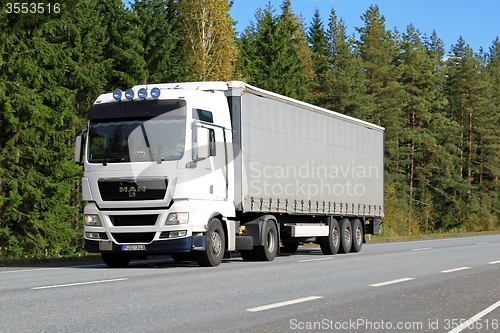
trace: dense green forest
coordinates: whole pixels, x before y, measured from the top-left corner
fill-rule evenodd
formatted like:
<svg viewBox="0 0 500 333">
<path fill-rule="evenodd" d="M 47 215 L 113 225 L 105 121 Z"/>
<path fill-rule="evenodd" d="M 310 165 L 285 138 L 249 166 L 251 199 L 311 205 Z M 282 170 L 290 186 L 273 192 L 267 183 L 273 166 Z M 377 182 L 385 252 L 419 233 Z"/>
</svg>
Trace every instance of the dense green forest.
<svg viewBox="0 0 500 333">
<path fill-rule="evenodd" d="M 144 83 L 207 80 L 242 80 L 258 87 L 378 124 L 385 127 L 385 176 L 386 206 L 383 233 L 398 235 L 414 232 L 457 230 L 477 231 L 498 229 L 500 212 L 499 190 L 500 160 L 500 43 L 498 37 L 487 50 L 472 50 L 462 38 L 446 50 L 436 31 L 426 35 L 410 24 L 405 31 L 387 30 L 383 14 L 375 4 L 361 14 L 365 25 L 356 28 L 358 38 L 346 34 L 346 25 L 333 9 L 328 13 L 316 13 L 308 23 L 293 11 L 293 4 L 287 0 L 278 8 L 268 7 L 256 10 L 254 22 L 237 37 L 229 12 L 231 4 L 226 0 L 199 0 L 188 2 L 169 0 L 138 0 L 126 7 L 118 0 L 65 0 L 58 13 L 7 13 L 3 4 L 0 20 L 0 256 L 18 257 L 25 256 L 53 257 L 81 252 L 83 241 L 83 205 L 79 183 L 84 171 L 73 160 L 74 134 L 85 126 L 87 111 L 99 94 Z"/>
</svg>

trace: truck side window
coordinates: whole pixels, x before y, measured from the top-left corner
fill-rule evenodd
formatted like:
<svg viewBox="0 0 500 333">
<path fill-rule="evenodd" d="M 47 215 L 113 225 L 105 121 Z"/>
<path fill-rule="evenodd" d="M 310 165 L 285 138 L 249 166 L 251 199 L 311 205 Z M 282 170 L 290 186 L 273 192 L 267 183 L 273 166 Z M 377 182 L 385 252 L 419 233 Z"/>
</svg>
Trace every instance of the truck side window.
<svg viewBox="0 0 500 333">
<path fill-rule="evenodd" d="M 213 123 L 213 114 L 212 112 L 200 109 L 193 109 L 193 119 L 194 119 L 206 122 Z"/>
<path fill-rule="evenodd" d="M 210 143 L 210 156 L 216 156 L 216 148 L 215 133 L 214 129 L 209 129 Z"/>
</svg>

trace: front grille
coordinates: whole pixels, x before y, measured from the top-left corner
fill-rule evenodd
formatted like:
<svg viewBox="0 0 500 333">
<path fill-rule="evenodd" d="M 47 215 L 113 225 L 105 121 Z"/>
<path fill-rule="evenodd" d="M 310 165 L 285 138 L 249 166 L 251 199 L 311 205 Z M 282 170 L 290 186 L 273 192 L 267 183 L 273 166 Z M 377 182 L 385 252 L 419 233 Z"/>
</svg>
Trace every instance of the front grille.
<svg viewBox="0 0 500 333">
<path fill-rule="evenodd" d="M 98 185 L 102 200 L 105 201 L 129 201 L 152 200 L 162 200 L 165 196 L 168 184 L 168 179 L 165 177 L 152 177 L 150 178 L 104 178 L 98 180 Z"/>
<path fill-rule="evenodd" d="M 151 243 L 155 235 L 155 232 L 149 232 L 147 233 L 112 233 L 113 238 L 119 243 Z"/>
<path fill-rule="evenodd" d="M 115 227 L 128 226 L 155 226 L 158 216 L 157 214 L 152 214 L 150 215 L 119 215 L 109 216 L 111 222 Z"/>
</svg>

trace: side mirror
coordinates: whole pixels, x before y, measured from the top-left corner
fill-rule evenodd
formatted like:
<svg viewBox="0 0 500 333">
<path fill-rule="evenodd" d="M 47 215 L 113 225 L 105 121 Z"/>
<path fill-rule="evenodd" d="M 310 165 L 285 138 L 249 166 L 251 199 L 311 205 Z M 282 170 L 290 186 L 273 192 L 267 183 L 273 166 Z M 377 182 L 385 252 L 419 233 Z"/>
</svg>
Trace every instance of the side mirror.
<svg viewBox="0 0 500 333">
<path fill-rule="evenodd" d="M 86 132 L 87 132 L 87 128 L 86 128 L 77 133 L 77 134 L 75 142 L 75 153 L 74 158 L 75 162 L 79 163 L 80 164 L 82 163 L 83 143 L 83 137 Z"/>
<path fill-rule="evenodd" d="M 200 127 L 193 127 L 193 149 L 192 147 L 193 160 L 196 161 L 208 158 L 210 156 L 209 137 L 209 129 Z"/>
</svg>

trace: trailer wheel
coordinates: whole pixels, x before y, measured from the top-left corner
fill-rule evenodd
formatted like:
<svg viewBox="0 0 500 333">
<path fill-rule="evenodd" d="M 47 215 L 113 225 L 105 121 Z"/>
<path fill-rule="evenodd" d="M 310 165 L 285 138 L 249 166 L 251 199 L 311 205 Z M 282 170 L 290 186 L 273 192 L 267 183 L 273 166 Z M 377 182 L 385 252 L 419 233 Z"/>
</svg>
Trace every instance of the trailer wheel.
<svg viewBox="0 0 500 333">
<path fill-rule="evenodd" d="M 101 253 L 101 255 L 102 259 L 107 266 L 115 268 L 122 267 L 126 267 L 129 263 L 131 261 L 131 257 L 129 255 L 114 253 Z"/>
<path fill-rule="evenodd" d="M 319 237 L 320 247 L 324 255 L 335 255 L 339 251 L 340 243 L 341 243 L 340 238 L 340 233 L 339 224 L 336 219 L 332 219 L 332 224 L 330 227 L 329 235 L 325 237 Z"/>
<path fill-rule="evenodd" d="M 351 249 L 352 243 L 352 233 L 351 229 L 352 229 L 350 221 L 345 218 L 339 221 L 340 237 L 340 242 L 339 253 L 349 253 Z"/>
<path fill-rule="evenodd" d="M 256 260 L 261 261 L 273 261 L 276 256 L 278 247 L 278 238 L 277 229 L 275 224 L 273 220 L 268 220 L 265 225 L 264 238 L 264 245 L 260 246 L 254 247 L 253 253 Z"/>
<path fill-rule="evenodd" d="M 359 219 L 355 219 L 351 221 L 352 231 L 352 248 L 351 246 L 350 252 L 359 252 L 361 249 L 363 241 L 363 231 L 361 223 Z"/>
<path fill-rule="evenodd" d="M 195 258 L 197 262 L 200 266 L 209 267 L 214 267 L 220 265 L 224 256 L 225 248 L 225 239 L 224 230 L 222 224 L 219 219 L 213 218 L 210 223 L 208 227 L 206 236 L 207 238 L 206 243 L 206 247 L 204 251 L 195 251 Z"/>
</svg>

